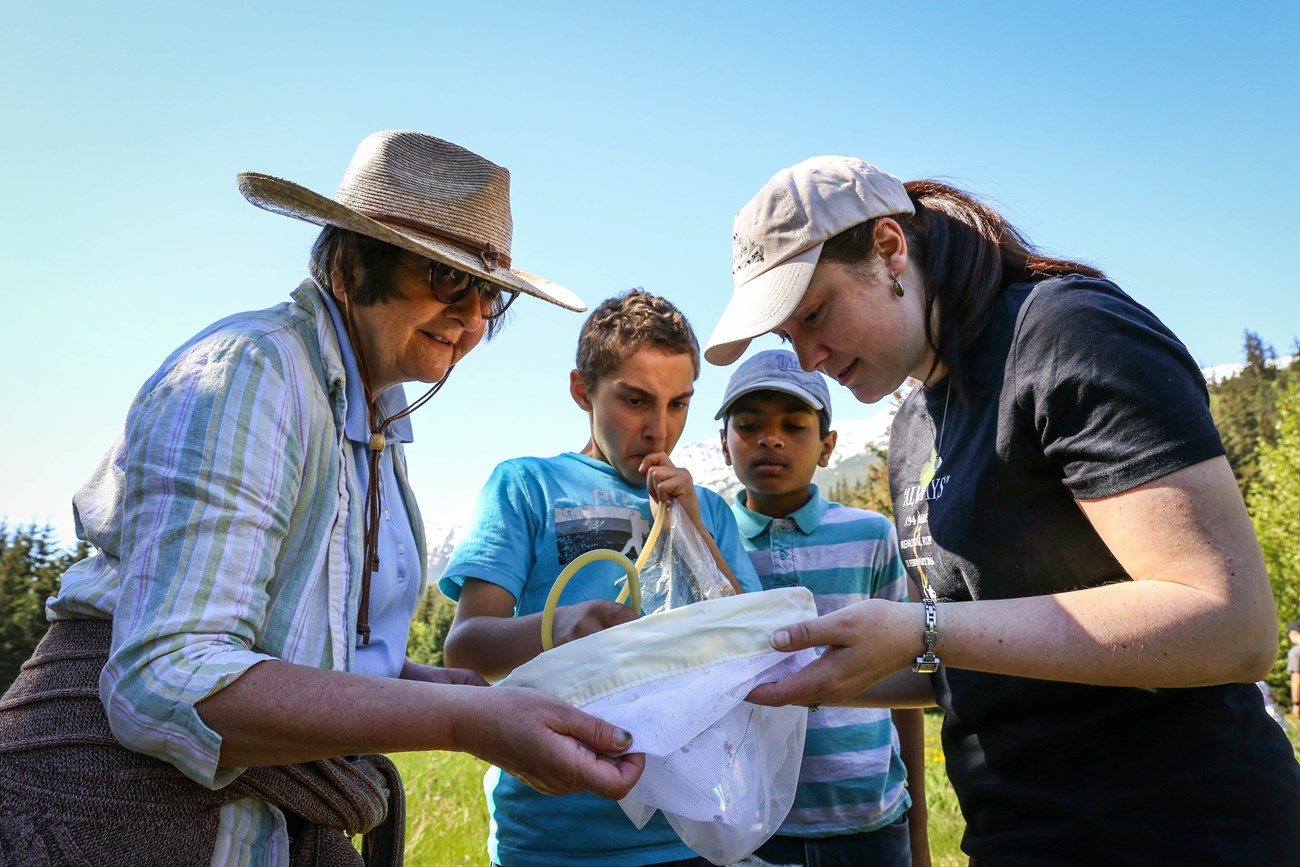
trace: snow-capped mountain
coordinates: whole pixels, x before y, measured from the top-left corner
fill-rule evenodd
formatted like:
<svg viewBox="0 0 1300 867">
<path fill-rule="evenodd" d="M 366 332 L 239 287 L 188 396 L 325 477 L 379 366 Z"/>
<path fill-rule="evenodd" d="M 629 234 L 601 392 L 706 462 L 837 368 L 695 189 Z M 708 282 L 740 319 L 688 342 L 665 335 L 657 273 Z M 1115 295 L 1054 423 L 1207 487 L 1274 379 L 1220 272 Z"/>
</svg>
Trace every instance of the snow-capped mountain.
<svg viewBox="0 0 1300 867">
<path fill-rule="evenodd" d="M 841 479 L 857 480 L 864 477 L 866 468 L 875 458 L 871 447 L 883 448 L 887 445 L 889 425 L 892 419 L 892 409 L 882 411 L 865 420 L 849 420 L 836 422 L 833 426 L 838 433 L 837 444 L 826 468 L 818 468 L 813 480 L 824 490 Z M 689 470 L 697 483 L 731 500 L 740 486 L 731 467 L 726 465 L 719 438 L 679 444 L 672 454 L 673 462 Z"/>
<path fill-rule="evenodd" d="M 1234 377 L 1246 367 L 1243 363 L 1228 363 L 1202 368 L 1202 373 L 1208 382 L 1212 384 L 1225 381 Z M 1280 369 L 1288 366 L 1292 360 L 1291 356 L 1277 358 L 1273 366 Z"/>
</svg>

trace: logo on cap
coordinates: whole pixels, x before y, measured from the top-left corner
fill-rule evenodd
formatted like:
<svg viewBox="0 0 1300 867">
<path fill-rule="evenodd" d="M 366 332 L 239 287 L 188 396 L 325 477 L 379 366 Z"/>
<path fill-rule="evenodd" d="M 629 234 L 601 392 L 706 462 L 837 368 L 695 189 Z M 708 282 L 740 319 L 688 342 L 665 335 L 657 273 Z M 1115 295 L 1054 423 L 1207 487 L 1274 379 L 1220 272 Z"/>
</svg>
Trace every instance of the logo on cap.
<svg viewBox="0 0 1300 867">
<path fill-rule="evenodd" d="M 733 264 L 732 275 L 753 264 L 764 261 L 764 253 L 762 245 L 754 243 L 753 239 L 746 237 L 742 238 L 737 234 L 733 234 Z"/>
<path fill-rule="evenodd" d="M 797 357 L 782 354 L 775 357 L 775 359 L 778 370 L 795 372 L 803 374 L 805 373 L 798 361 Z"/>
</svg>

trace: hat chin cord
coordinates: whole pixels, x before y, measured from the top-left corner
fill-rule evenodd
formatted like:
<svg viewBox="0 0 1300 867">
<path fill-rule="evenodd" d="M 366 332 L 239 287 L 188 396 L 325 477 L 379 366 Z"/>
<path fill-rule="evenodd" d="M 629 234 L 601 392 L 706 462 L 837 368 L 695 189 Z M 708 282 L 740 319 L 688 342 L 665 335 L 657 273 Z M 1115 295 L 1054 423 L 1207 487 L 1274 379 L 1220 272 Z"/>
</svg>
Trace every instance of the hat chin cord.
<svg viewBox="0 0 1300 867">
<path fill-rule="evenodd" d="M 372 389 L 364 350 L 358 339 L 353 319 L 351 300 L 348 291 L 343 291 L 344 319 L 361 378 L 366 401 L 367 423 L 370 433 L 368 444 L 368 473 L 364 522 L 364 547 L 361 588 L 357 619 L 357 633 L 364 645 L 368 645 L 371 633 L 368 618 L 370 591 L 372 575 L 379 570 L 378 540 L 382 507 L 382 485 L 379 481 L 380 461 L 387 444 L 384 433 L 391 423 L 409 415 L 430 401 L 446 382 L 454 368 L 454 363 L 445 373 L 424 395 L 401 411 L 385 418 L 376 426 L 376 401 Z"/>
</svg>

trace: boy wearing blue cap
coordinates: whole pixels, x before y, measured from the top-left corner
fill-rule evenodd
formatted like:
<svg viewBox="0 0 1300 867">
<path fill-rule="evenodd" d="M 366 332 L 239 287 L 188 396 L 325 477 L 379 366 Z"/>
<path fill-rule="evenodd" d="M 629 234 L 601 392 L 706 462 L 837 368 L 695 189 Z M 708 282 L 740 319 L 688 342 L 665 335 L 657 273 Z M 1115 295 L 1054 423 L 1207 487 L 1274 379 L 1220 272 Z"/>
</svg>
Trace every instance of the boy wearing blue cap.
<svg viewBox="0 0 1300 867">
<path fill-rule="evenodd" d="M 732 505 L 745 548 L 765 589 L 801 585 L 813 591 L 821 615 L 867 598 L 907 599 L 907 584 L 892 521 L 876 512 L 848 507 L 824 499 L 811 481 L 817 466 L 827 466 L 837 435 L 830 427 L 830 397 L 822 375 L 803 371 L 794 353 L 772 349 L 749 358 L 731 377 L 719 413 L 724 456 L 744 487 Z M 804 758 L 794 806 L 778 832 L 743 865 L 869 864 L 902 867 L 929 863 L 926 839 L 921 711 L 828 707 L 810 715 Z"/>
</svg>

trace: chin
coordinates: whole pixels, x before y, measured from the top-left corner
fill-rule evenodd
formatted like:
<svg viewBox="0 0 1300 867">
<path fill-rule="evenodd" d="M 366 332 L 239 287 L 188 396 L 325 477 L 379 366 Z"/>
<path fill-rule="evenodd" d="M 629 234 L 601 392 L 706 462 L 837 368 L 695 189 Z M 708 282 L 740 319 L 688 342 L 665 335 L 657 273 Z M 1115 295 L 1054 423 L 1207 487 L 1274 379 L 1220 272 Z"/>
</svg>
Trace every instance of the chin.
<svg viewBox="0 0 1300 867">
<path fill-rule="evenodd" d="M 635 465 L 621 464 L 613 464 L 614 468 L 623 479 L 630 484 L 634 485 L 645 486 L 647 479 L 647 474 L 637 472 L 640 463 Z"/>
</svg>

